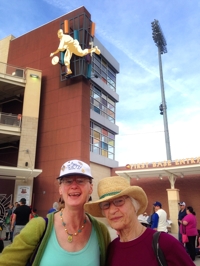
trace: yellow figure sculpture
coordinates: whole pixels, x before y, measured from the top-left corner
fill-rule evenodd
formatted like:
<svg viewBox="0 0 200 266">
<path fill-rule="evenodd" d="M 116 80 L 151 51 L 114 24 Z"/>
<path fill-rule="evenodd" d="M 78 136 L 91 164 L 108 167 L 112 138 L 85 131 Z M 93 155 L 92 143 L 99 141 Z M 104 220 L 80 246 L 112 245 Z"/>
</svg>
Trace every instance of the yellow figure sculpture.
<svg viewBox="0 0 200 266">
<path fill-rule="evenodd" d="M 99 55 L 100 53 L 100 51 L 97 46 L 93 47 L 90 49 L 86 49 L 82 50 L 82 49 L 78 41 L 78 40 L 72 38 L 70 35 L 64 34 L 62 29 L 59 29 L 57 33 L 60 40 L 60 43 L 58 49 L 54 52 L 50 54 L 50 58 L 51 57 L 59 52 L 67 50 L 66 51 L 64 57 L 64 63 L 66 67 L 66 75 L 68 75 L 72 74 L 72 72 L 70 68 L 70 61 L 73 54 L 82 57 L 90 53 L 91 54 L 94 52 Z"/>
</svg>

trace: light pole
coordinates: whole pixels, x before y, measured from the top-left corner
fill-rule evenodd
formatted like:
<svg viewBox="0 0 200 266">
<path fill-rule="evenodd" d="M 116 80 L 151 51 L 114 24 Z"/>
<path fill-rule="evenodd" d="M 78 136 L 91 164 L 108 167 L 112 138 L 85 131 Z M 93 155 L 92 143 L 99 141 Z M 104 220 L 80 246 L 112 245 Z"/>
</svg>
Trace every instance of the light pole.
<svg viewBox="0 0 200 266">
<path fill-rule="evenodd" d="M 164 116 L 163 117 L 164 126 L 165 138 L 166 150 L 167 156 L 167 160 L 171 160 L 171 152 L 170 143 L 168 126 L 167 113 L 167 107 L 165 99 L 164 83 L 163 78 L 162 63 L 161 58 L 161 54 L 166 53 L 167 53 L 167 49 L 166 46 L 167 44 L 160 25 L 158 20 L 154 20 L 151 24 L 152 24 L 152 28 L 153 34 L 152 32 L 154 42 L 158 48 L 158 55 L 159 65 L 160 79 L 161 91 L 162 103 L 159 108 L 161 112 L 159 113 Z"/>
</svg>

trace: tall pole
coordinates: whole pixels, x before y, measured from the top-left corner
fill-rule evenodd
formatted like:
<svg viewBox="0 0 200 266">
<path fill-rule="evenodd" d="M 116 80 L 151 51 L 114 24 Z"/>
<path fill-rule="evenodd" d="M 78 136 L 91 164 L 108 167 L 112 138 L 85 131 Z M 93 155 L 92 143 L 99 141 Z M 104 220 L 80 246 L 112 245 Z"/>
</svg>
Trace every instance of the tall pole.
<svg viewBox="0 0 200 266">
<path fill-rule="evenodd" d="M 161 113 L 159 113 L 163 115 L 164 128 L 165 138 L 166 152 L 167 156 L 167 160 L 171 160 L 171 153 L 170 142 L 168 126 L 167 111 L 167 107 L 165 97 L 164 83 L 163 76 L 162 65 L 161 54 L 166 53 L 167 53 L 167 49 L 166 46 L 167 44 L 165 38 L 158 20 L 154 20 L 151 24 L 152 24 L 153 35 L 153 39 L 155 43 L 158 48 L 158 56 L 159 64 L 160 80 L 161 90 L 162 104 L 160 105 L 160 109 Z"/>
<path fill-rule="evenodd" d="M 163 76 L 162 66 L 161 55 L 161 50 L 159 45 L 158 47 L 158 52 L 159 68 L 160 76 L 161 94 L 162 100 L 163 116 L 164 128 L 165 138 L 166 152 L 167 156 L 167 160 L 171 160 L 171 151 L 170 144 L 169 133 L 168 126 L 167 111 L 167 107 L 165 97 L 164 83 Z"/>
</svg>

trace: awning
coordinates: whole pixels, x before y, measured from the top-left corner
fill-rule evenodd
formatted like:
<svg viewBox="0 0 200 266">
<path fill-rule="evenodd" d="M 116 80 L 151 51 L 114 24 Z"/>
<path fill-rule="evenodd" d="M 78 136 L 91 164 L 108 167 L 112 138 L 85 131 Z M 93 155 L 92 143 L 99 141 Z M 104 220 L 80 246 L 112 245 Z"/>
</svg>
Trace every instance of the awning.
<svg viewBox="0 0 200 266">
<path fill-rule="evenodd" d="M 127 178 L 132 178 L 137 180 L 141 178 L 158 178 L 163 179 L 161 178 L 167 177 L 169 180 L 171 184 L 171 188 L 174 188 L 174 185 L 177 177 L 178 178 L 188 177 L 199 176 L 200 178 L 200 165 L 198 164 L 196 165 L 179 166 L 171 167 L 167 167 L 163 168 L 163 167 L 158 168 L 142 169 L 121 170 L 114 172 L 118 175 Z"/>
<path fill-rule="evenodd" d="M 41 169 L 34 169 L 26 168 L 14 167 L 4 166 L 0 166 L 0 179 L 19 179 L 32 178 L 36 177 L 43 172 L 42 171 Z"/>
</svg>

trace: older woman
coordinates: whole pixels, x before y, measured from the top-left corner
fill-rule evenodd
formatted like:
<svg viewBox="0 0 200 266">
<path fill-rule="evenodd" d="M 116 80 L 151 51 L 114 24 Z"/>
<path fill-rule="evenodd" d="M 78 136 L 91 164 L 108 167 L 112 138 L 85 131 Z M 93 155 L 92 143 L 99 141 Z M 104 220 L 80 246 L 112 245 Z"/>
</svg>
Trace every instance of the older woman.
<svg viewBox="0 0 200 266">
<path fill-rule="evenodd" d="M 84 266 L 105 266 L 106 250 L 111 238 L 105 225 L 99 222 L 91 216 L 86 214 L 84 210 L 84 205 L 88 200 L 93 191 L 92 178 L 90 167 L 84 162 L 77 160 L 71 160 L 62 165 L 59 177 L 57 178 L 59 183 L 59 193 L 66 205 L 59 211 L 47 215 L 48 219 L 48 223 L 45 234 L 43 237 L 33 263 L 30 265 L 45 266 L 53 266 L 57 265 L 62 266 L 69 265 Z M 4 250 L 0 258 L 0 265 L 8 265 L 17 266 L 25 265 L 29 258 L 33 253 L 41 238 L 45 229 L 45 220 L 39 216 L 37 219 L 32 219 L 22 230 L 19 235 L 15 237 L 13 244 L 6 248 Z"/>
<path fill-rule="evenodd" d="M 145 211 L 148 203 L 147 197 L 143 189 L 137 186 L 130 186 L 129 182 L 125 178 L 117 176 L 103 178 L 98 185 L 98 190 L 99 200 L 95 202 L 85 203 L 85 210 L 96 217 L 106 217 L 111 227 L 117 230 L 119 237 L 113 240 L 108 249 L 107 266 L 129 266 L 133 265 L 135 266 L 148 265 L 155 266 L 159 265 L 152 246 L 152 241 L 155 230 L 143 226 L 138 220 L 137 216 Z M 181 243 L 172 236 L 166 233 L 162 232 L 159 239 L 159 245 L 164 254 L 165 258 L 169 266 L 186 266 L 194 265 Z"/>
<path fill-rule="evenodd" d="M 196 236 L 198 235 L 197 226 L 197 220 L 195 215 L 196 215 L 192 207 L 190 206 L 189 205 L 186 209 L 186 211 L 187 215 L 181 220 L 178 221 L 182 224 L 181 225 L 180 229 L 181 233 L 183 233 L 185 232 L 188 237 L 189 242 L 186 243 L 186 247 L 190 256 L 193 261 L 195 260 L 196 253 L 195 244 Z"/>
</svg>

